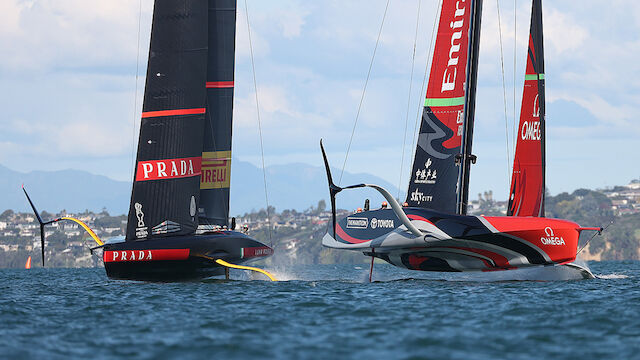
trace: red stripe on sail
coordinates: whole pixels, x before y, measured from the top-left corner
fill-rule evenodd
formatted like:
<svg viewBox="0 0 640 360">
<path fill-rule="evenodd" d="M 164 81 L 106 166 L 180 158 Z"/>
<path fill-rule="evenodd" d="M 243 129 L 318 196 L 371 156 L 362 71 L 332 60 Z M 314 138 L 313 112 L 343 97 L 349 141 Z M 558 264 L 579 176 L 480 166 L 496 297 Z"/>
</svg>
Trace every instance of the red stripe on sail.
<svg viewBox="0 0 640 360">
<path fill-rule="evenodd" d="M 234 86 L 234 81 L 217 81 L 213 82 L 206 82 L 206 88 L 233 88 Z"/>
<path fill-rule="evenodd" d="M 206 108 L 195 108 L 191 109 L 179 109 L 173 110 L 151 111 L 142 113 L 142 118 L 158 117 L 167 116 L 186 115 L 203 114 L 206 112 Z"/>
<path fill-rule="evenodd" d="M 465 92 L 466 69 L 468 56 L 468 45 L 471 7 L 471 1 L 444 1 L 442 4 L 440 17 L 426 96 L 427 100 L 432 99 L 441 99 L 464 98 Z M 431 109 L 441 123 L 451 130 L 452 136 L 441 143 L 447 149 L 453 149 L 461 146 L 463 103 L 458 102 L 453 105 L 433 107 Z"/>
</svg>

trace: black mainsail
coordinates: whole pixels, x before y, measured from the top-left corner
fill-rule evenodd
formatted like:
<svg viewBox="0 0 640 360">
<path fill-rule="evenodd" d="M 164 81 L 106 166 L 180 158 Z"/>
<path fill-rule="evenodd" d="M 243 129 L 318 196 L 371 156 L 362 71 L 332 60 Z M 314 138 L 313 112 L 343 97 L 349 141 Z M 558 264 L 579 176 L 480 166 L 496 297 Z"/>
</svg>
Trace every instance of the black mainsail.
<svg viewBox="0 0 640 360">
<path fill-rule="evenodd" d="M 260 269 L 237 265 L 274 253 L 271 248 L 241 232 L 228 229 L 229 199 L 236 9 L 236 0 L 155 0 L 151 42 L 135 175 L 128 221 L 126 242 L 104 244 L 103 258 L 108 277 L 123 279 L 155 280 L 190 279 L 222 274 L 230 267 L 259 271 L 274 279 L 271 275 Z"/>
<path fill-rule="evenodd" d="M 125 239 L 111 239 L 103 243 L 92 230 L 79 219 L 63 217 L 44 222 L 25 190 L 25 194 L 40 224 L 43 262 L 44 266 L 45 226 L 63 220 L 76 222 L 88 232 L 98 245 L 90 250 L 102 249 L 102 257 L 108 278 L 153 281 L 189 280 L 224 274 L 229 277 L 229 268 L 258 271 L 275 281 L 274 277 L 264 270 L 239 264 L 272 255 L 273 249 L 241 232 L 226 227 L 229 210 L 229 187 L 233 94 L 236 0 L 155 0 L 151 40 L 136 165 L 126 234 Z"/>
<path fill-rule="evenodd" d="M 224 226 L 228 225 L 229 209 L 231 159 L 232 121 L 234 88 L 235 42 L 237 0 L 209 0 L 208 55 L 207 62 L 208 66 L 206 84 L 207 99 L 204 132 L 204 144 L 202 156 L 202 173 L 200 187 L 200 195 L 199 218 L 201 224 Z"/>
<path fill-rule="evenodd" d="M 193 233 L 198 226 L 197 207 L 200 196 L 200 179 L 206 92 L 204 85 L 207 72 L 207 1 L 155 1 L 152 31 L 142 116 L 134 180 L 126 236 L 127 241 Z"/>
</svg>

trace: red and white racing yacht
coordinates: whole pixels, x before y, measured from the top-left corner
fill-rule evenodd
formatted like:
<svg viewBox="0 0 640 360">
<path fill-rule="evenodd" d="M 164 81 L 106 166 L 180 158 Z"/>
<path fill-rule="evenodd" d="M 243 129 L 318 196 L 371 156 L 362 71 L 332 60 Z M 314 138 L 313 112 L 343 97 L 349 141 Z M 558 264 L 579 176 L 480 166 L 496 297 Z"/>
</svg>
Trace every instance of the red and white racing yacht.
<svg viewBox="0 0 640 360">
<path fill-rule="evenodd" d="M 583 227 L 571 221 L 544 217 L 544 67 L 541 0 L 533 0 L 527 68 L 520 126 L 522 137 L 518 143 L 511 189 L 508 216 L 467 216 L 469 172 L 477 157 L 471 153 L 472 145 L 482 4 L 482 0 L 443 0 L 438 30 L 424 108 L 406 201 L 402 205 L 385 189 L 371 183 L 340 187 L 333 183 L 328 161 L 321 141 L 321 146 L 328 178 L 333 214 L 331 229 L 323 239 L 323 245 L 331 248 L 361 251 L 366 255 L 383 259 L 391 264 L 413 270 L 450 272 L 511 270 L 530 267 L 568 265 L 578 267 L 585 277 L 594 277 L 588 270 L 572 263 L 576 257 L 580 235 L 587 231 L 602 231 L 600 227 Z M 391 207 L 358 212 L 341 219 L 336 219 L 336 195 L 343 190 L 371 187 L 383 195 Z"/>
</svg>

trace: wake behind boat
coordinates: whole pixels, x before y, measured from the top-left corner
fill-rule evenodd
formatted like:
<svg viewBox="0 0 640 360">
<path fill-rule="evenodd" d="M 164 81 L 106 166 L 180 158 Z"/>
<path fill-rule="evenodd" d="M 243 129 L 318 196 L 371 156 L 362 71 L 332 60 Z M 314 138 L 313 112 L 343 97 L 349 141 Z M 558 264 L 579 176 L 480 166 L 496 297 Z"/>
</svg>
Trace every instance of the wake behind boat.
<svg viewBox="0 0 640 360">
<path fill-rule="evenodd" d="M 323 239 L 323 245 L 330 248 L 356 250 L 404 268 L 426 271 L 490 271 L 570 264 L 575 260 L 581 232 L 603 230 L 595 227 L 582 227 L 571 221 L 541 217 L 544 212 L 544 178 L 526 184 L 532 195 L 525 196 L 526 174 L 543 176 L 544 142 L 544 80 L 541 0 L 533 0 L 529 54 L 523 110 L 528 116 L 522 128 L 524 138 L 538 140 L 537 155 L 528 154 L 520 144 L 514 167 L 514 192 L 510 198 L 510 215 L 518 215 L 521 210 L 525 216 L 466 216 L 470 169 L 477 157 L 471 153 L 474 121 L 482 0 L 459 1 L 445 0 L 442 7 L 421 125 L 406 200 L 402 206 L 387 190 L 371 183 L 340 187 L 333 183 L 328 160 L 321 142 L 330 191 L 333 214 L 332 227 Z M 384 195 L 391 209 L 364 210 L 337 221 L 336 216 L 336 195 L 343 190 L 371 187 Z"/>
<path fill-rule="evenodd" d="M 229 267 L 247 268 L 237 264 L 271 255 L 274 251 L 268 246 L 235 229 L 235 219 L 229 227 L 229 192 L 230 182 L 236 15 L 237 0 L 177 0 L 173 1 L 155 1 L 144 99 L 136 164 L 125 241 L 104 244 L 89 228 L 77 219 L 62 218 L 44 222 L 29 198 L 30 203 L 41 225 L 42 256 L 44 266 L 44 226 L 57 221 L 69 220 L 78 222 L 89 232 L 103 252 L 103 261 L 109 278 L 160 281 L 195 279 L 224 274 Z"/>
</svg>

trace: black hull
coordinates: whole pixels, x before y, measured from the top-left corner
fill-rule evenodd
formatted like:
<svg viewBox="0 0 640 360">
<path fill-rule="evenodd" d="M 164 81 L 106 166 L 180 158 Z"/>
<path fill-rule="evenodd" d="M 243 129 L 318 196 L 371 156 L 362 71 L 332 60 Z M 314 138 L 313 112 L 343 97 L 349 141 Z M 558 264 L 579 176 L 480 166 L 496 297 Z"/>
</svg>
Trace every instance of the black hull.
<svg viewBox="0 0 640 360">
<path fill-rule="evenodd" d="M 196 280 L 225 274 L 225 268 L 214 261 L 220 259 L 233 264 L 240 264 L 263 257 L 271 255 L 273 251 L 270 247 L 241 233 L 233 231 L 222 231 L 201 235 L 179 236 L 142 241 L 130 241 L 112 244 L 108 244 L 104 246 L 103 258 L 107 276 L 112 279 L 151 281 L 183 281 Z"/>
</svg>

